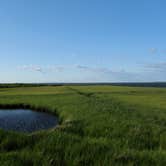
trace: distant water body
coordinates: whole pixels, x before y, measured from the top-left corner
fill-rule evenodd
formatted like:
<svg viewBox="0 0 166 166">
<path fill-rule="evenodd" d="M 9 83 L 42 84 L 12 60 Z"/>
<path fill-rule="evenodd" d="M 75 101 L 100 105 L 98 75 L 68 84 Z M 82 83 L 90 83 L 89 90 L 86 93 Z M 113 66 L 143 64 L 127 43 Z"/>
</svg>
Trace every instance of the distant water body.
<svg viewBox="0 0 166 166">
<path fill-rule="evenodd" d="M 0 109 L 0 128 L 6 130 L 22 132 L 32 132 L 47 129 L 49 129 L 56 126 L 58 123 L 58 118 L 55 116 L 48 113 L 40 112 L 33 111 L 28 109 Z"/>
</svg>

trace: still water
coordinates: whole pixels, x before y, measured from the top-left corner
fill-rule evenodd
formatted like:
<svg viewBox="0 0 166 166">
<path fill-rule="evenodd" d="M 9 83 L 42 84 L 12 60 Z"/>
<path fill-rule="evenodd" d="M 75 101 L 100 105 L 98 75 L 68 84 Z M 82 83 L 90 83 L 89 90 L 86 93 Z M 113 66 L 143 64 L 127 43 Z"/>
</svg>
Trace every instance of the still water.
<svg viewBox="0 0 166 166">
<path fill-rule="evenodd" d="M 58 118 L 55 116 L 48 113 L 38 112 L 27 109 L 0 109 L 0 128 L 6 130 L 11 130 L 21 132 L 32 132 L 40 130 L 47 129 L 54 127 L 58 124 Z"/>
</svg>

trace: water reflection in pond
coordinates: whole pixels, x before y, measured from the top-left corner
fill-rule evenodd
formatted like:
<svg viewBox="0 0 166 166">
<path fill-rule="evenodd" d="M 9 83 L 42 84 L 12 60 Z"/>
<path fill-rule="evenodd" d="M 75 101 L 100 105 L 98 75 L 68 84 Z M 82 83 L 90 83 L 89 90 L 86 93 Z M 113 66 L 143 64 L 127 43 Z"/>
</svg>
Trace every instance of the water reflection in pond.
<svg viewBox="0 0 166 166">
<path fill-rule="evenodd" d="M 6 130 L 11 130 L 21 132 L 32 132 L 40 130 L 47 129 L 54 127 L 58 124 L 58 118 L 55 116 L 47 113 L 41 112 L 31 111 L 33 110 L 17 109 L 12 110 L 6 109 L 0 109 L 0 128 Z"/>
</svg>

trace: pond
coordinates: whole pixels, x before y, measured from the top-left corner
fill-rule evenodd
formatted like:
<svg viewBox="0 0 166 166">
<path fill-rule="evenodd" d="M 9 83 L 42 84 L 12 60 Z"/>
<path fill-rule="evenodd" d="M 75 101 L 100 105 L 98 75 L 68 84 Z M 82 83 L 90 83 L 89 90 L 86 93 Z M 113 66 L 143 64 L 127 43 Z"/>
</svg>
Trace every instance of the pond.
<svg viewBox="0 0 166 166">
<path fill-rule="evenodd" d="M 41 130 L 48 129 L 49 129 L 56 126 L 58 123 L 58 118 L 55 116 L 48 113 L 42 112 L 38 112 L 27 109 L 0 109 L 0 128 L 6 130 L 22 132 L 28 132 L 28 133 Z"/>
</svg>

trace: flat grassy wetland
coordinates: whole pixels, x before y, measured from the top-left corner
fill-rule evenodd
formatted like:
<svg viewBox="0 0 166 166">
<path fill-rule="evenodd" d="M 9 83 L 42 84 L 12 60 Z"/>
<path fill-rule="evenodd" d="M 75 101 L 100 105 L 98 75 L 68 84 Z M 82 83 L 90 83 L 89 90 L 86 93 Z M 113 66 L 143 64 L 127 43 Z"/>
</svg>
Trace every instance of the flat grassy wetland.
<svg viewBox="0 0 166 166">
<path fill-rule="evenodd" d="M 30 108 L 36 110 L 49 112 L 58 116 L 59 120 L 59 125 L 48 130 L 39 131 L 31 133 L 22 133 L 10 131 L 0 130 L 0 165 L 6 166 L 11 165 L 21 166 L 40 165 L 44 166 L 61 165 L 65 165 L 69 166 L 76 165 L 86 165 L 105 166 L 112 165 L 116 166 L 125 165 L 142 165 L 140 166 L 166 165 L 166 88 L 160 88 L 130 87 L 97 85 L 95 86 L 52 86 L 32 87 L 0 88 L 0 108 Z"/>
</svg>

